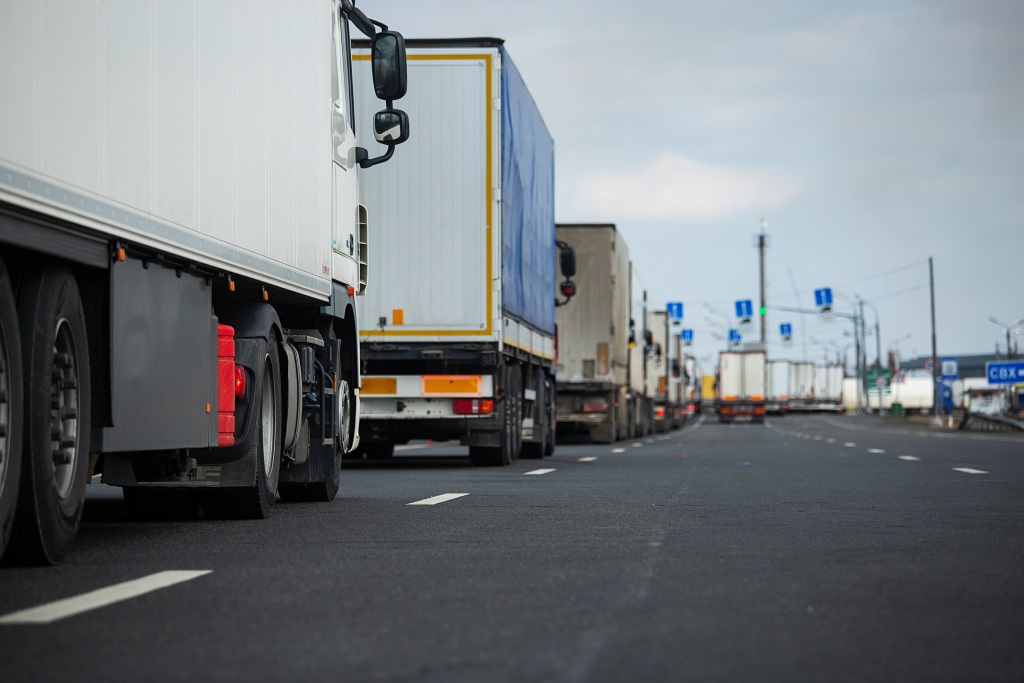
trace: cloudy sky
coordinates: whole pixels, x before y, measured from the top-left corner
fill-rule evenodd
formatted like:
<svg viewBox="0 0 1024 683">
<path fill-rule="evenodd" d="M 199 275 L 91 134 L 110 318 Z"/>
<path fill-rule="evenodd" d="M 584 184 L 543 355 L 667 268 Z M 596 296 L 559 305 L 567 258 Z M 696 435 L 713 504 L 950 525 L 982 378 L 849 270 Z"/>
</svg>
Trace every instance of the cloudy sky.
<svg viewBox="0 0 1024 683">
<path fill-rule="evenodd" d="M 766 219 L 769 352 L 776 357 L 823 359 L 822 344 L 843 347 L 850 324 L 772 310 L 778 307 L 813 308 L 813 289 L 831 286 L 842 312 L 857 295 L 878 309 L 882 352 L 897 338 L 904 358 L 931 352 L 928 257 L 934 257 L 939 355 L 986 353 L 1005 348 L 1005 336 L 989 315 L 1013 323 L 1024 318 L 1024 32 L 1024 3 L 1019 0 L 871 0 L 845 1 L 698 0 L 523 0 L 513 3 L 490 0 L 362 0 L 360 7 L 410 38 L 489 36 L 504 38 L 557 143 L 557 221 L 617 223 L 653 305 L 684 301 L 686 326 L 695 330 L 695 355 L 709 357 L 720 349 L 725 319 L 708 308 L 731 315 L 736 299 L 759 299 L 755 236 Z M 779 322 L 793 322 L 796 342 L 785 349 L 777 340 Z M 865 306 L 869 328 L 874 328 L 875 311 Z M 874 360 L 875 338 L 868 336 L 869 360 Z"/>
</svg>

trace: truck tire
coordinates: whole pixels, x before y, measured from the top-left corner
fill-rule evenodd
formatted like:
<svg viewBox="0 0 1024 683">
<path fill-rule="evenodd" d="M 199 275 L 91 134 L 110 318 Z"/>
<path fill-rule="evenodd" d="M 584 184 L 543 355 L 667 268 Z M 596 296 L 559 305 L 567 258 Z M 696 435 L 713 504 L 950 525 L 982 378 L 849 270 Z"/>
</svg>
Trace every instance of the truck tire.
<svg viewBox="0 0 1024 683">
<path fill-rule="evenodd" d="M 66 267 L 48 266 L 29 275 L 22 284 L 18 305 L 25 386 L 23 462 L 15 523 L 6 558 L 20 564 L 57 564 L 65 558 L 77 532 L 83 510 L 89 457 L 90 429 L 90 371 L 86 323 L 80 294 L 73 274 Z"/>
<path fill-rule="evenodd" d="M 502 406 L 502 426 L 500 432 L 500 445 L 496 447 L 471 446 L 469 450 L 470 459 L 473 465 L 492 467 L 509 465 L 518 455 L 518 450 L 521 445 L 521 429 L 522 425 L 521 412 L 522 401 L 521 378 L 517 383 L 516 378 L 521 376 L 517 368 L 506 366 L 501 369 L 502 386 L 504 390 L 504 398 Z"/>
<path fill-rule="evenodd" d="M 317 445 L 310 439 L 309 420 L 303 420 L 300 430 L 299 439 L 304 440 L 309 451 L 309 461 L 298 467 L 310 468 L 316 465 L 317 479 L 312 481 L 279 481 L 278 492 L 283 502 L 330 502 L 336 497 L 340 487 L 340 463 L 342 456 L 335 442 L 333 449 L 327 445 Z M 333 458 L 332 468 L 325 470 L 322 463 L 314 462 L 318 459 L 327 460 Z"/>
<path fill-rule="evenodd" d="M 124 501 L 130 517 L 140 520 L 186 520 L 196 518 L 200 509 L 200 499 L 197 490 L 189 489 L 136 486 L 124 486 L 122 490 Z"/>
<path fill-rule="evenodd" d="M 545 384 L 546 395 L 548 403 L 547 410 L 550 420 L 544 442 L 544 456 L 550 456 L 554 454 L 556 449 L 557 417 L 556 396 L 556 386 L 554 380 L 550 379 L 546 379 Z"/>
<path fill-rule="evenodd" d="M 203 508 L 208 517 L 220 519 L 265 519 L 271 515 L 278 489 L 283 443 L 282 380 L 277 342 L 272 333 L 262 363 L 261 380 L 258 384 L 259 398 L 255 405 L 259 413 L 255 449 L 255 477 L 251 486 L 213 489 L 204 493 Z"/>
<path fill-rule="evenodd" d="M 552 428 L 549 422 L 549 415 L 547 403 L 547 393 L 548 389 L 543 371 L 539 370 L 534 370 L 534 385 L 536 393 L 533 412 L 533 439 L 529 441 L 523 441 L 519 457 L 526 459 L 541 459 L 545 454 L 547 435 Z"/>
<path fill-rule="evenodd" d="M 4 264 L 0 260 L 0 558 L 4 553 L 13 528 L 22 466 L 23 400 L 22 357 L 17 310 L 12 288 Z"/>
</svg>

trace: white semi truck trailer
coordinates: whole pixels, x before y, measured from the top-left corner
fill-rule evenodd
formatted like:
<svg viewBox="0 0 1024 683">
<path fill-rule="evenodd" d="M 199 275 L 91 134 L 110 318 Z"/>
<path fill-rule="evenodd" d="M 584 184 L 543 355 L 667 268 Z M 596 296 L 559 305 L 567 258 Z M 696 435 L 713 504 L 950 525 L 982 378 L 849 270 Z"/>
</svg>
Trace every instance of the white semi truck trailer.
<svg viewBox="0 0 1024 683">
<path fill-rule="evenodd" d="M 208 517 L 267 517 L 278 493 L 285 500 L 332 500 L 338 491 L 340 455 L 355 445 L 358 433 L 360 376 L 356 296 L 364 289 L 370 218 L 357 200 L 362 169 L 383 161 L 408 134 L 408 117 L 391 106 L 405 91 L 404 39 L 356 9 L 352 0 L 281 0 L 242 7 L 229 3 L 112 3 L 99 0 L 12 0 L 3 4 L 0 39 L 0 526 L 8 561 L 55 564 L 65 557 L 79 526 L 87 482 L 94 473 L 123 488 L 129 510 L 140 515 L 194 515 L 202 507 Z M 354 117 L 349 25 L 374 40 L 372 70 L 376 96 L 388 104 L 369 121 Z M 388 153 L 372 159 L 361 145 L 370 126 Z"/>
<path fill-rule="evenodd" d="M 609 443 L 631 435 L 627 395 L 629 391 L 627 380 L 629 357 L 629 256 L 627 244 L 614 224 L 558 224 L 555 229 L 558 239 L 574 248 L 577 258 L 579 291 L 571 305 L 558 308 L 555 315 L 558 324 L 557 393 L 558 433 L 564 437 L 584 436 L 594 442 Z"/>
<path fill-rule="evenodd" d="M 369 245 L 371 270 L 386 270 L 389 276 L 370 287 L 360 325 L 363 384 L 362 450 L 370 457 L 391 457 L 395 445 L 418 439 L 459 440 L 476 466 L 508 465 L 518 457 L 541 457 L 555 448 L 555 287 L 560 253 L 564 277 L 571 275 L 569 252 L 556 245 L 554 209 L 554 143 L 540 113 L 502 40 L 494 38 L 409 40 L 407 53 L 411 78 L 406 107 L 425 132 L 410 141 L 410 149 L 363 186 L 364 201 L 383 226 Z M 371 92 L 368 80 L 357 82 L 357 92 Z M 565 279 L 564 294 L 571 294 L 573 283 Z"/>
</svg>

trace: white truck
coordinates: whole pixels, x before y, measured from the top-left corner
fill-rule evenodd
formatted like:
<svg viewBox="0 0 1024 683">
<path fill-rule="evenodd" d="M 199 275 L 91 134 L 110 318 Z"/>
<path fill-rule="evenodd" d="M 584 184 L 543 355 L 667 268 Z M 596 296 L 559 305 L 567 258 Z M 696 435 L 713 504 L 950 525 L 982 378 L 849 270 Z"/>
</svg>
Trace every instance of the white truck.
<svg viewBox="0 0 1024 683">
<path fill-rule="evenodd" d="M 805 361 L 794 361 L 790 363 L 789 380 L 789 398 L 788 407 L 791 412 L 810 411 L 814 409 L 814 394 L 815 366 L 813 362 Z"/>
<path fill-rule="evenodd" d="M 570 306 L 559 307 L 556 311 L 558 334 L 558 353 L 556 362 L 558 434 L 564 437 L 584 436 L 594 442 L 611 443 L 628 434 L 627 383 L 629 345 L 629 259 L 628 246 L 614 224 L 558 224 L 555 229 L 558 240 L 574 247 L 578 268 L 578 293 Z"/>
<path fill-rule="evenodd" d="M 815 410 L 829 412 L 843 411 L 843 396 L 844 370 L 842 365 L 834 364 L 828 365 L 817 365 L 814 369 L 814 392 L 813 405 Z"/>
<path fill-rule="evenodd" d="M 680 400 L 680 391 L 679 380 L 681 375 L 678 356 L 678 335 L 674 335 L 676 343 L 673 349 L 670 321 L 667 311 L 648 311 L 648 326 L 653 338 L 653 349 L 649 355 L 646 392 L 653 402 L 653 431 L 661 433 L 678 428 L 682 417 L 679 412 Z"/>
<path fill-rule="evenodd" d="M 766 412 L 770 414 L 784 415 L 789 411 L 790 393 L 790 361 L 784 360 L 774 360 L 768 362 L 768 389 L 766 403 Z"/>
<path fill-rule="evenodd" d="M 542 457 L 555 449 L 555 326 L 557 253 L 561 255 L 563 275 L 568 278 L 575 269 L 570 250 L 557 248 L 554 215 L 554 143 L 528 90 L 500 38 L 409 40 L 410 89 L 405 105 L 425 133 L 411 138 L 408 151 L 362 185 L 364 202 L 382 226 L 369 245 L 371 271 L 389 273 L 369 287 L 360 326 L 363 378 L 362 452 L 371 457 L 392 457 L 395 445 L 418 439 L 460 440 L 475 465 L 505 466 L 518 457 Z M 574 291 L 573 281 L 565 279 L 561 290 L 566 297 Z M 357 83 L 357 92 L 371 92 L 366 79 Z"/>
<path fill-rule="evenodd" d="M 764 422 L 766 408 L 767 378 L 766 355 L 763 350 L 742 350 L 740 351 L 722 351 L 719 356 L 717 396 L 720 423 L 733 422 L 736 417 L 750 417 L 753 422 Z"/>
<path fill-rule="evenodd" d="M 55 564 L 64 558 L 79 527 L 87 481 L 98 472 L 106 483 L 122 486 L 131 513 L 192 516 L 202 507 L 208 517 L 267 517 L 278 494 L 285 500 L 332 500 L 339 489 L 339 457 L 357 440 L 359 371 L 356 297 L 364 286 L 368 216 L 357 200 L 361 168 L 381 162 L 408 133 L 408 118 L 391 104 L 405 91 L 404 40 L 344 0 L 283 0 L 240 8 L 225 3 L 110 3 L 97 0 L 5 1 L 0 22 L 0 392 L 0 525 L 8 561 Z M 355 134 L 349 24 L 374 40 L 373 77 L 387 108 L 369 121 L 388 153 L 371 159 Z"/>
</svg>

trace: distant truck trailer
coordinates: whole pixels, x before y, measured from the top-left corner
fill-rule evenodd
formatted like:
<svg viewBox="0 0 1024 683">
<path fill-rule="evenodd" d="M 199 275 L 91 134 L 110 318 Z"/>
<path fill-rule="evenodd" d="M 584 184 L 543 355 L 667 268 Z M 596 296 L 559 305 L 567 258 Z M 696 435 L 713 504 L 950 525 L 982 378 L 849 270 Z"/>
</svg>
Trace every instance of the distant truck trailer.
<svg viewBox="0 0 1024 683">
<path fill-rule="evenodd" d="M 788 411 L 789 403 L 790 363 L 787 359 L 768 362 L 768 389 L 766 401 L 766 413 L 784 416 Z"/>
<path fill-rule="evenodd" d="M 743 351 L 724 351 L 720 353 L 718 373 L 718 409 L 720 422 L 732 422 L 737 417 L 750 417 L 753 422 L 764 422 L 766 409 L 767 373 L 765 351 L 745 350 Z"/>
<path fill-rule="evenodd" d="M 556 238 L 576 251 L 578 292 L 571 305 L 556 308 L 558 339 L 556 367 L 557 391 L 557 434 L 559 438 L 584 437 L 596 442 L 611 443 L 630 434 L 627 378 L 629 358 L 629 262 L 628 247 L 614 224 L 557 224 Z"/>
</svg>

